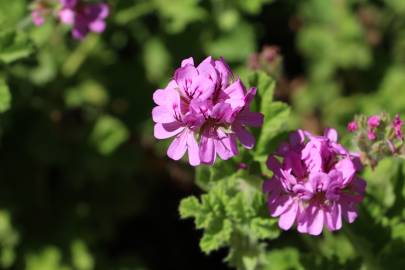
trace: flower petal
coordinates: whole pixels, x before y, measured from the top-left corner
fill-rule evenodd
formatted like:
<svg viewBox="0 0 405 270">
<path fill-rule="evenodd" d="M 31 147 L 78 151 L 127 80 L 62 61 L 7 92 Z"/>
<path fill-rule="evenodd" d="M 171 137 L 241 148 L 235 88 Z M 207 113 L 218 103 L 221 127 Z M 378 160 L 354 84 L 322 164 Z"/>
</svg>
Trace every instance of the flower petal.
<svg viewBox="0 0 405 270">
<path fill-rule="evenodd" d="M 178 123 L 179 122 L 173 122 L 175 123 L 165 124 L 159 123 L 155 124 L 154 129 L 154 137 L 158 139 L 166 139 L 174 136 L 181 132 L 181 131 L 185 128 Z"/>
<path fill-rule="evenodd" d="M 325 212 L 325 216 L 327 227 L 328 225 L 329 230 L 333 231 L 338 230 L 342 227 L 341 208 L 342 207 L 338 204 L 333 204 L 332 206 L 331 204 L 329 211 L 326 210 Z"/>
<path fill-rule="evenodd" d="M 216 152 L 214 143 L 214 139 L 206 136 L 202 136 L 200 143 L 200 158 L 202 163 L 211 165 L 214 163 L 216 155 Z"/>
<path fill-rule="evenodd" d="M 287 211 L 282 214 L 279 219 L 279 221 L 278 223 L 280 228 L 284 230 L 289 230 L 292 226 L 296 218 L 298 209 L 298 204 L 297 202 L 293 202 Z"/>
<path fill-rule="evenodd" d="M 275 217 L 279 216 L 287 211 L 294 202 L 292 198 L 288 195 L 281 195 L 271 206 L 271 210 L 270 208 L 271 214 L 274 218 Z"/>
<path fill-rule="evenodd" d="M 255 127 L 261 127 L 263 124 L 264 119 L 264 115 L 262 113 L 256 112 L 252 112 L 245 110 L 244 110 L 240 112 L 238 116 L 238 119 L 242 125 L 250 126 Z"/>
<path fill-rule="evenodd" d="M 187 58 L 183 60 L 182 59 L 181 66 L 182 67 L 183 67 L 187 65 L 191 65 L 194 66 L 194 62 L 193 57 L 188 57 L 190 58 Z"/>
<path fill-rule="evenodd" d="M 187 145 L 189 161 L 190 165 L 195 166 L 199 165 L 200 163 L 199 148 L 197 143 L 192 132 L 189 132 L 188 136 L 187 137 Z"/>
<path fill-rule="evenodd" d="M 170 123 L 176 121 L 171 113 L 166 107 L 162 106 L 157 106 L 153 108 L 152 113 L 152 118 L 154 122 L 159 123 Z"/>
<path fill-rule="evenodd" d="M 312 207 L 314 210 L 313 214 L 312 212 L 312 217 L 309 223 L 308 229 L 308 233 L 312 235 L 317 235 L 321 234 L 323 228 L 324 222 L 324 212 L 321 208 L 317 207 Z"/>
<path fill-rule="evenodd" d="M 351 181 L 356 172 L 356 169 L 354 164 L 350 158 L 348 157 L 346 158 L 345 158 L 336 163 L 335 167 L 338 171 L 342 172 L 343 176 L 343 183 L 341 184 L 345 185 Z"/>
<path fill-rule="evenodd" d="M 183 132 L 177 136 L 176 137 L 172 142 L 169 147 L 167 151 L 168 156 L 174 160 L 178 160 L 182 158 L 184 155 L 187 149 L 187 142 L 188 134 L 187 132 Z"/>
<path fill-rule="evenodd" d="M 235 133 L 235 134 L 243 146 L 248 149 L 252 149 L 253 148 L 255 144 L 255 140 L 254 136 L 243 127 L 239 124 L 234 124 L 232 127 L 232 128 Z"/>
<path fill-rule="evenodd" d="M 99 33 L 103 32 L 104 31 L 106 27 L 106 23 L 104 21 L 100 20 L 95 20 L 97 21 L 92 22 L 89 24 L 89 28 L 92 32 Z"/>
<path fill-rule="evenodd" d="M 332 128 L 326 128 L 324 132 L 324 136 L 328 138 L 329 140 L 333 142 L 337 142 L 338 138 L 338 134 L 336 130 Z"/>
</svg>

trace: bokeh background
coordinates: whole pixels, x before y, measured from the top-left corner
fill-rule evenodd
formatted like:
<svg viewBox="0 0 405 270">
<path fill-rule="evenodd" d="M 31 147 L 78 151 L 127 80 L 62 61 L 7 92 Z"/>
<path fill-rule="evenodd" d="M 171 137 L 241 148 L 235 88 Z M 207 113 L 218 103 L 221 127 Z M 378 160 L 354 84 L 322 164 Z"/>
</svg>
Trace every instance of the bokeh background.
<svg viewBox="0 0 405 270">
<path fill-rule="evenodd" d="M 344 133 L 346 124 L 356 113 L 405 112 L 405 0 L 108 0 L 111 10 L 107 29 L 102 35 L 90 35 L 81 42 L 72 39 L 68 28 L 49 18 L 43 27 L 35 27 L 31 22 L 28 0 L 0 0 L 0 37 L 10 29 L 17 29 L 19 35 L 14 46 L 9 48 L 6 40 L 0 38 L 0 75 L 7 83 L 10 90 L 10 104 L 0 104 L 0 180 L 0 269 L 57 270 L 128 269 L 227 269 L 222 260 L 226 252 L 220 251 L 208 256 L 202 254 L 198 245 L 201 233 L 195 230 L 192 220 L 179 220 L 178 205 L 181 198 L 202 192 L 193 184 L 194 172 L 186 163 L 170 161 L 165 154 L 168 143 L 153 139 L 151 112 L 153 91 L 165 86 L 182 59 L 193 56 L 198 63 L 207 56 L 224 57 L 238 76 L 253 70 L 265 71 L 277 80 L 276 99 L 292 105 L 291 126 L 305 128 L 319 133 L 327 126 L 332 126 Z M 396 181 L 386 183 L 390 179 L 403 179 L 402 167 L 391 161 L 370 175 L 379 175 L 368 186 L 376 195 L 368 202 L 374 219 L 389 211 L 393 217 L 401 212 L 404 201 Z M 387 230 L 374 227 L 369 232 L 375 239 L 375 246 L 370 248 L 385 262 L 404 267 L 405 214 L 389 229 L 400 239 L 387 243 Z M 332 244 L 320 247 L 342 263 L 346 255 L 332 253 L 347 247 Z M 283 269 L 283 257 L 275 256 L 274 269 Z M 282 246 L 283 241 L 295 241 L 287 233 L 274 247 Z M 322 269 L 344 269 L 337 265 L 318 266 Z M 16 54 L 26 56 L 18 61 L 10 61 Z M 296 260 L 296 252 L 292 255 L 285 260 Z M 342 140 L 350 145 L 346 135 Z"/>
</svg>

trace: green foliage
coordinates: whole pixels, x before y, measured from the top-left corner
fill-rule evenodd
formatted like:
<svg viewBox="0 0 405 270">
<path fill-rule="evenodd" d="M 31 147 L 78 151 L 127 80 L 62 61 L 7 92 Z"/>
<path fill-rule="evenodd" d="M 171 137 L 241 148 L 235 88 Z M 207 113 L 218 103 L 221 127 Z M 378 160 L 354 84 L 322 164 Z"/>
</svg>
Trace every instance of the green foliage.
<svg viewBox="0 0 405 270">
<path fill-rule="evenodd" d="M 124 124 L 118 119 L 108 115 L 104 115 L 99 118 L 96 122 L 90 138 L 93 143 L 98 151 L 102 154 L 106 155 L 110 154 L 121 144 L 127 140 L 129 136 L 129 132 Z"/>
<path fill-rule="evenodd" d="M 249 175 L 243 171 L 238 171 L 225 179 L 217 180 L 216 184 L 211 188 L 207 194 L 202 195 L 200 200 L 193 196 L 183 200 L 180 205 L 180 214 L 182 218 L 195 218 L 196 229 L 204 229 L 204 234 L 200 243 L 201 249 L 207 254 L 222 247 L 230 246 L 230 251 L 226 260 L 232 265 L 240 269 L 256 269 L 256 266 L 263 264 L 263 259 L 258 256 L 262 253 L 264 246 L 259 240 L 272 239 L 277 238 L 279 234 L 275 220 L 267 218 L 267 210 L 264 196 L 261 191 L 261 180 Z"/>
<path fill-rule="evenodd" d="M 29 56 L 33 50 L 33 46 L 30 40 L 27 36 L 26 33 L 18 31 L 19 32 L 11 31 L 2 31 L 0 34 L 0 62 L 8 64 L 22 58 Z"/>
<path fill-rule="evenodd" d="M 10 91 L 6 83 L 0 78 L 0 113 L 7 111 L 9 109 L 11 101 L 11 96 Z"/>
<path fill-rule="evenodd" d="M 72 269 L 62 263 L 62 257 L 60 252 L 57 248 L 53 247 L 47 247 L 42 251 L 38 254 L 29 254 L 26 259 L 26 266 L 25 268 L 29 270 L 67 270 Z"/>
<path fill-rule="evenodd" d="M 1 210 L 0 213 L 0 266 L 3 268 L 8 268 L 13 265 L 14 261 L 15 261 L 16 257 L 15 249 L 19 242 L 20 237 L 17 231 L 12 227 L 10 215 L 7 211 Z"/>
<path fill-rule="evenodd" d="M 404 269 L 405 219 L 405 169 L 403 161 L 387 158 L 373 169 L 366 168 L 361 176 L 368 184 L 366 197 L 359 210 L 359 217 L 354 224 L 343 224 L 343 230 L 316 237 L 301 236 L 294 231 L 280 232 L 276 219 L 269 216 L 261 186 L 264 178 L 272 175 L 265 164 L 268 154 L 276 150 L 280 142 L 286 139 L 289 131 L 298 127 L 320 133 L 325 126 L 337 127 L 345 145 L 350 146 L 350 137 L 345 131 L 346 124 L 356 114 L 376 114 L 382 111 L 405 114 L 405 5 L 403 0 L 319 0 L 297 1 L 239 0 L 108 0 L 111 10 L 105 33 L 88 35 L 83 41 L 72 40 L 69 29 L 49 14 L 43 27 L 34 27 L 30 15 L 30 0 L 0 0 L 0 269 L 52 270 L 131 269 L 199 269 L 199 264 L 187 258 L 196 250 L 189 247 L 187 232 L 173 232 L 174 228 L 194 229 L 192 222 L 173 223 L 173 210 L 179 195 L 189 190 L 192 176 L 203 194 L 186 198 L 181 202 L 180 213 L 183 218 L 191 218 L 202 235 L 200 246 L 205 253 L 227 250 L 226 262 L 230 267 L 244 270 L 277 269 Z M 200 166 L 193 171 L 182 163 L 175 163 L 165 157 L 168 141 L 156 143 L 150 116 L 153 90 L 164 87 L 183 58 L 193 56 L 197 63 L 208 55 L 223 56 L 247 87 L 257 87 L 258 93 L 251 110 L 263 112 L 265 119 L 264 127 L 251 130 L 257 141 L 254 150 L 240 149 L 240 155 L 228 161 L 217 160 L 214 166 Z M 252 72 L 247 63 L 263 45 L 277 45 L 283 60 L 278 78 L 271 78 L 263 71 Z"/>
<path fill-rule="evenodd" d="M 272 270 L 272 269 L 285 270 L 291 270 L 289 269 L 298 270 L 303 270 L 305 269 L 300 262 L 298 250 L 291 248 L 285 248 L 283 249 L 275 249 L 270 253 L 267 256 L 267 260 L 269 261 L 269 265 L 267 269 Z"/>
<path fill-rule="evenodd" d="M 265 123 L 258 136 L 257 151 L 243 151 L 240 158 L 235 158 L 229 161 L 218 161 L 214 166 L 197 168 L 196 175 L 196 183 L 208 192 L 201 196 L 200 200 L 193 196 L 183 200 L 180 205 L 180 214 L 182 218 L 195 218 L 196 229 L 203 229 L 204 233 L 200 243 L 201 248 L 206 254 L 223 247 L 229 246 L 229 254 L 226 259 L 230 265 L 240 269 L 252 270 L 265 268 L 266 262 L 264 254 L 266 247 L 264 240 L 277 238 L 279 234 L 276 220 L 269 218 L 264 195 L 261 190 L 262 180 L 256 176 L 261 170 L 267 173 L 264 163 L 268 153 L 275 150 L 274 139 L 288 128 L 289 107 L 284 103 L 273 101 L 273 96 L 275 84 L 274 80 L 267 75 L 259 72 L 250 74 L 248 82 L 250 86 L 256 86 L 258 89 L 256 102 L 253 107 L 265 115 Z M 249 170 L 238 170 L 238 162 L 248 164 Z"/>
</svg>

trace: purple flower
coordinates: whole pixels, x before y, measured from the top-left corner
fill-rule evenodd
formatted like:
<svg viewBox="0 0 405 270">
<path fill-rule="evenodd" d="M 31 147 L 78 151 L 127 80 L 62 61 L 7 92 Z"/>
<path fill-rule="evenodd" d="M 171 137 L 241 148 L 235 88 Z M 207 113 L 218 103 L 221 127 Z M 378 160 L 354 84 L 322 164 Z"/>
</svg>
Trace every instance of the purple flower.
<svg viewBox="0 0 405 270">
<path fill-rule="evenodd" d="M 33 22 L 36 26 L 40 26 L 44 24 L 45 20 L 44 15 L 42 10 L 38 9 L 31 11 L 31 17 Z"/>
<path fill-rule="evenodd" d="M 250 112 L 250 105 L 256 93 L 256 89 L 252 88 L 247 91 L 240 79 L 234 80 L 231 70 L 223 59 L 216 60 L 208 57 L 196 67 L 192 58 L 183 60 L 180 68 L 176 70 L 173 78 L 165 89 L 160 89 L 155 92 L 153 97 L 157 106 L 152 111 L 152 116 L 155 123 L 154 134 L 157 139 L 163 139 L 175 137 L 169 148 L 167 153 L 170 158 L 178 160 L 188 151 L 189 163 L 194 166 L 202 163 L 211 165 L 215 162 L 217 155 L 222 159 L 226 160 L 238 154 L 237 139 L 247 148 L 252 148 L 255 143 L 254 137 L 246 130 L 246 126 L 261 126 L 264 118 L 260 113 Z"/>
<path fill-rule="evenodd" d="M 349 122 L 347 126 L 347 130 L 350 132 L 353 132 L 357 131 L 358 127 L 357 123 L 354 121 L 350 121 L 352 122 Z"/>
<path fill-rule="evenodd" d="M 37 0 L 39 1 L 35 1 L 32 6 L 31 16 L 32 22 L 33 20 L 34 25 L 39 26 L 43 25 L 47 16 L 52 12 L 52 7 L 45 1 Z"/>
<path fill-rule="evenodd" d="M 273 177 L 265 182 L 263 188 L 267 196 L 268 205 L 270 213 L 273 217 L 279 217 L 279 227 L 284 230 L 289 230 L 295 222 L 298 232 L 319 235 L 322 231 L 324 226 L 331 231 L 339 230 L 342 226 L 342 217 L 351 224 L 357 217 L 356 205 L 363 200 L 366 183 L 355 174 L 361 169 L 361 164 L 357 155 L 349 153 L 344 147 L 337 142 L 337 132 L 333 129 L 326 129 L 324 136 L 315 136 L 306 131 L 299 130 L 291 134 L 289 142 L 282 145 L 275 155 L 270 155 L 267 162 L 269 169 L 273 171 Z"/>
<path fill-rule="evenodd" d="M 374 115 L 369 117 L 367 123 L 368 123 L 368 127 L 371 128 L 375 128 L 379 126 L 380 124 L 380 120 L 381 120 L 379 116 L 378 115 Z"/>
<path fill-rule="evenodd" d="M 369 127 L 367 134 L 368 138 L 370 141 L 374 141 L 377 137 L 377 136 L 374 129 L 370 129 Z"/>
<path fill-rule="evenodd" d="M 393 123 L 393 127 L 395 131 L 395 133 L 398 139 L 403 140 L 403 134 L 402 130 L 403 122 L 400 118 L 399 114 L 397 114 L 394 118 Z"/>
<path fill-rule="evenodd" d="M 75 39 L 83 39 L 89 32 L 93 32 L 100 33 L 104 31 L 106 26 L 105 21 L 109 14 L 109 7 L 106 3 L 101 3 L 91 4 L 83 3 L 79 0 L 60 0 L 62 7 L 59 13 L 59 18 L 62 23 L 73 26 L 72 34 Z"/>
</svg>

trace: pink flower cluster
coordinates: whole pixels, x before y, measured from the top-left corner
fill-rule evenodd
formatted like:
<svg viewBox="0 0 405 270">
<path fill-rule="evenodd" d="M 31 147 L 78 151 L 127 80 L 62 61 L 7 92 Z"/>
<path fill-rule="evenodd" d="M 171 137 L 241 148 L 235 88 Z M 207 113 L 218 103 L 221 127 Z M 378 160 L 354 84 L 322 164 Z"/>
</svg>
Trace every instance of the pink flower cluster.
<svg viewBox="0 0 405 270">
<path fill-rule="evenodd" d="M 69 25 L 72 25 L 72 36 L 76 39 L 83 39 L 89 32 L 93 32 L 100 33 L 104 31 L 106 26 L 105 21 L 104 21 L 109 14 L 109 8 L 107 4 L 103 3 L 85 4 L 80 2 L 80 0 L 60 0 L 62 8 L 59 12 L 59 17 L 62 23 Z"/>
<path fill-rule="evenodd" d="M 376 130 L 380 124 L 381 119 L 380 118 L 378 115 L 374 115 L 369 117 L 367 122 L 368 126 L 368 139 L 372 141 L 376 139 L 377 138 L 376 134 Z"/>
<path fill-rule="evenodd" d="M 350 132 L 354 132 L 358 130 L 358 124 L 354 121 L 350 121 L 352 122 L 349 122 L 347 126 L 347 130 Z"/>
<path fill-rule="evenodd" d="M 402 129 L 404 123 L 403 122 L 400 118 L 399 114 L 397 114 L 394 118 L 392 125 L 395 131 L 395 133 L 398 139 L 403 140 L 404 138 L 403 134 Z"/>
<path fill-rule="evenodd" d="M 263 188 L 266 194 L 270 213 L 273 217 L 279 217 L 279 227 L 284 230 L 288 230 L 296 223 L 298 232 L 314 235 L 319 235 L 325 226 L 331 231 L 339 230 L 342 226 L 342 217 L 351 224 L 357 217 L 356 205 L 363 200 L 366 183 L 355 174 L 362 168 L 358 157 L 350 153 L 341 145 L 337 142 L 338 136 L 335 129 L 326 129 L 324 136 L 315 136 L 308 132 L 300 130 L 290 135 L 289 142 L 281 145 L 276 154 L 268 156 L 267 166 L 273 173 L 273 177 L 265 182 Z"/>
<path fill-rule="evenodd" d="M 72 26 L 72 36 L 76 39 L 82 39 L 90 32 L 102 33 L 106 27 L 105 19 L 109 16 L 109 6 L 105 3 L 84 3 L 80 0 L 60 0 L 61 8 L 57 11 L 59 20 L 64 24 Z M 35 25 L 38 26 L 42 25 L 45 21 L 45 15 L 52 13 L 52 8 L 45 0 L 37 2 L 31 14 L 32 19 Z"/>
<path fill-rule="evenodd" d="M 196 67 L 192 57 L 182 61 L 181 67 L 176 70 L 173 78 L 166 87 L 155 92 L 153 98 L 157 106 L 153 108 L 152 116 L 155 123 L 154 136 L 158 139 L 174 138 L 167 151 L 168 156 L 175 160 L 179 160 L 188 152 L 189 163 L 194 166 L 201 164 L 214 164 L 217 154 L 221 159 L 226 160 L 238 154 L 237 138 L 245 148 L 251 149 L 255 143 L 253 135 L 246 130 L 246 126 L 260 127 L 263 122 L 263 115 L 259 113 L 250 111 L 250 105 L 256 93 L 256 88 L 252 88 L 247 91 L 240 79 L 233 80 L 233 75 L 228 65 L 223 59 L 215 60 L 211 57 L 208 57 Z"/>
</svg>

